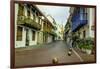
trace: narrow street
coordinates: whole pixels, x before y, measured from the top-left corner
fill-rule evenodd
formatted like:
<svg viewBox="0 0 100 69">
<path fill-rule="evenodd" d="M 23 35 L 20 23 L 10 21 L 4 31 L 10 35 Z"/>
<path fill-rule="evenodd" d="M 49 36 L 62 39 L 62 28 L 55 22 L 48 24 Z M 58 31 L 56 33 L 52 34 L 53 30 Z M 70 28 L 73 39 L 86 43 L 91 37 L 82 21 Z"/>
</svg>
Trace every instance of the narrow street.
<svg viewBox="0 0 100 69">
<path fill-rule="evenodd" d="M 73 51 L 71 56 L 68 56 L 68 50 L 69 46 L 68 46 L 62 41 L 57 41 L 55 42 L 43 45 L 41 45 L 38 47 L 35 46 L 35 49 L 32 45 L 32 47 L 23 48 L 19 48 L 15 49 L 15 65 L 16 67 L 19 66 L 36 65 L 38 65 L 42 64 L 40 65 L 45 64 L 52 64 L 52 59 L 56 57 L 58 59 L 58 63 L 69 63 L 82 62 L 79 57 L 80 56 L 77 56 Z"/>
<path fill-rule="evenodd" d="M 90 15 L 95 15 L 95 10 L 94 8 L 76 7 L 67 6 L 69 7 L 58 6 L 42 5 L 27 4 L 29 3 L 24 4 L 16 3 L 15 6 L 15 28 L 15 45 L 15 67 L 26 66 L 48 65 L 55 64 L 70 64 L 83 63 L 94 62 L 96 61 L 95 52 L 95 32 L 95 23 L 94 25 L 95 18 Z M 53 10 L 51 9 L 54 8 Z M 87 33 L 90 32 L 92 33 Z"/>
</svg>

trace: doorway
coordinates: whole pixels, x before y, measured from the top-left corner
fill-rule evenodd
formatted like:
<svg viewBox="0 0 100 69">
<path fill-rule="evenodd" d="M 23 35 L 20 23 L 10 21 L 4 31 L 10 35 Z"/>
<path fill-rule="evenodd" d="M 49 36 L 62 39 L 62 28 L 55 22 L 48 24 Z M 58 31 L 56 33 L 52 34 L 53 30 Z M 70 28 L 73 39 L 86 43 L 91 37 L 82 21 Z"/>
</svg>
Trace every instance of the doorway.
<svg viewBox="0 0 100 69">
<path fill-rule="evenodd" d="M 26 29 L 26 46 L 29 46 L 29 31 L 30 30 Z"/>
</svg>

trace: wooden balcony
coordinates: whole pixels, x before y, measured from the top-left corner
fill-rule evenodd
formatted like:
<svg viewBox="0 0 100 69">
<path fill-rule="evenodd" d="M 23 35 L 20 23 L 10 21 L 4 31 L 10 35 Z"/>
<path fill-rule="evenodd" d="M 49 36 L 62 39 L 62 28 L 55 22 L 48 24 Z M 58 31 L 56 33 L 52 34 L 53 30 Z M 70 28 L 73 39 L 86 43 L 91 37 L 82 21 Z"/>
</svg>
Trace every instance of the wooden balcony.
<svg viewBox="0 0 100 69">
<path fill-rule="evenodd" d="M 41 29 L 41 25 L 34 20 L 32 20 L 32 19 L 25 16 L 20 16 L 22 15 L 18 16 L 17 24 L 20 25 L 26 26 L 32 28 L 37 29 L 35 30 L 40 30 Z"/>
</svg>

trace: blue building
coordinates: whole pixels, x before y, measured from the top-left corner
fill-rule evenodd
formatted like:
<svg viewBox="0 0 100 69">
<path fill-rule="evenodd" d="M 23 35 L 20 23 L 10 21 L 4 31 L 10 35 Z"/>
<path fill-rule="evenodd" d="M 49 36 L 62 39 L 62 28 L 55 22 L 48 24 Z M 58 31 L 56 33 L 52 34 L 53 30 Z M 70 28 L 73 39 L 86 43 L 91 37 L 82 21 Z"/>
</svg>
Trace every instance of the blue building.
<svg viewBox="0 0 100 69">
<path fill-rule="evenodd" d="M 87 24 L 88 23 L 87 20 L 87 9 L 85 8 L 78 7 L 74 9 L 74 13 L 73 11 L 71 22 L 72 20 L 72 32 L 75 32 L 83 26 Z"/>
</svg>

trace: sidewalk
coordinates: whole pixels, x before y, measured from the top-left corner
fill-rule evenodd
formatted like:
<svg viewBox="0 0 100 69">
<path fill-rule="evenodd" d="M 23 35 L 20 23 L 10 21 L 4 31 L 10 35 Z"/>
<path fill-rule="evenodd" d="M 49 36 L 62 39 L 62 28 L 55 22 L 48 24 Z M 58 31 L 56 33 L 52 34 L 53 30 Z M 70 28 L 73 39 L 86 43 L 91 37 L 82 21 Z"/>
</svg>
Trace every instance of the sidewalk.
<svg viewBox="0 0 100 69">
<path fill-rule="evenodd" d="M 17 48 L 15 48 L 15 51 L 18 52 L 28 50 L 40 48 L 43 46 L 41 45 L 34 45 L 30 46 L 23 47 Z"/>
<path fill-rule="evenodd" d="M 83 60 L 83 62 L 95 62 L 95 55 L 93 54 L 89 54 L 91 55 L 84 53 L 77 48 L 73 48 L 80 56 Z"/>
<path fill-rule="evenodd" d="M 42 44 L 34 45 L 24 47 L 16 48 L 15 49 L 16 52 L 19 51 L 17 52 L 21 51 L 34 49 L 35 51 L 35 49 L 44 48 L 45 47 L 46 49 L 47 45 L 50 47 L 49 45 L 53 43 L 54 42 L 49 42 L 51 43 L 46 43 Z M 56 42 L 55 41 L 55 43 L 56 43 Z"/>
</svg>

